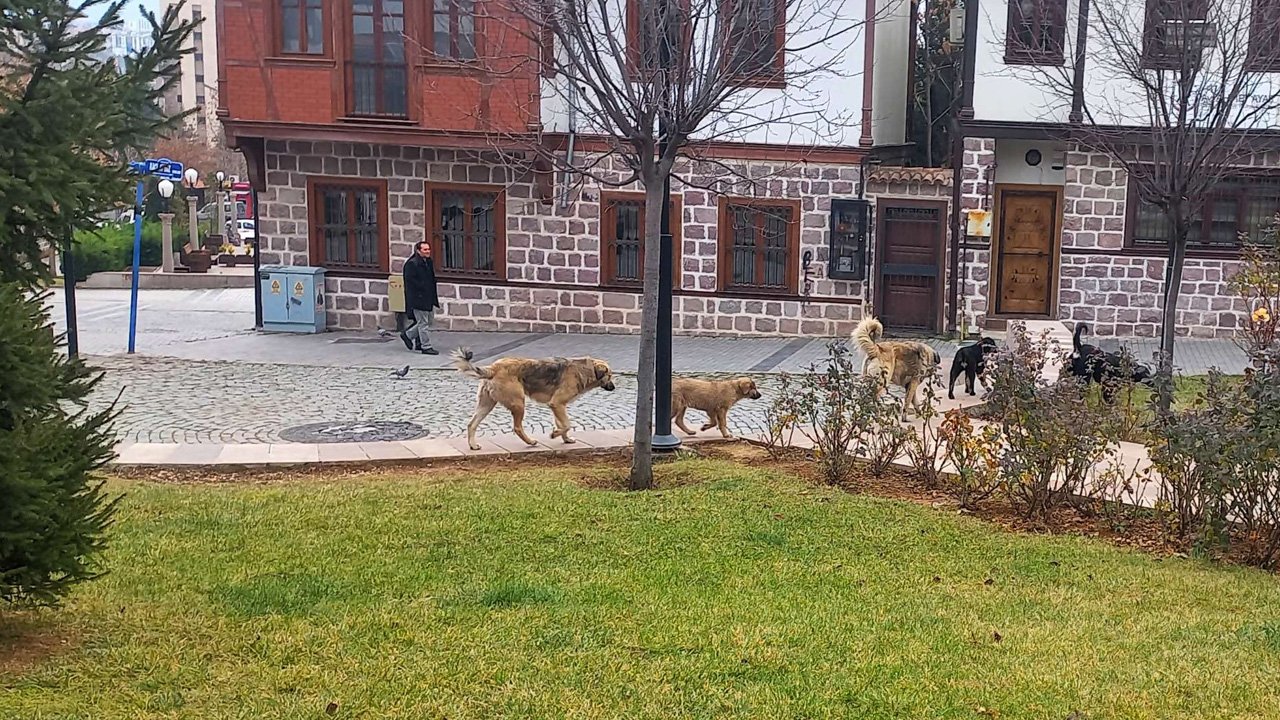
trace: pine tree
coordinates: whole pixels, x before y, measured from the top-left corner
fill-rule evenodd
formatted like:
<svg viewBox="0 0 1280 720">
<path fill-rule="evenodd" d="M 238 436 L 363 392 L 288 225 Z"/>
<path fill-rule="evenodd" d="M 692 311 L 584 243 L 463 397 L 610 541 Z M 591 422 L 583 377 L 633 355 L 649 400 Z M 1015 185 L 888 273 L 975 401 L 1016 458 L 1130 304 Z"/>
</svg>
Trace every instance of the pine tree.
<svg viewBox="0 0 1280 720">
<path fill-rule="evenodd" d="M 40 255 L 130 196 L 126 162 L 151 144 L 158 133 L 181 118 L 164 118 L 158 100 L 176 80 L 176 65 L 193 25 L 179 21 L 176 7 L 160 18 L 144 13 L 153 30 L 153 47 L 129 59 L 121 73 L 104 53 L 107 31 L 120 25 L 123 2 L 46 0 L 7 0 L 0 12 L 0 600 L 13 603 L 55 604 L 73 584 L 96 576 L 101 571 L 93 556 L 102 549 L 114 507 L 94 473 L 112 458 L 114 409 L 96 413 L 85 410 L 85 400 L 99 379 L 98 373 L 61 353 L 40 292 L 50 278 Z"/>
</svg>

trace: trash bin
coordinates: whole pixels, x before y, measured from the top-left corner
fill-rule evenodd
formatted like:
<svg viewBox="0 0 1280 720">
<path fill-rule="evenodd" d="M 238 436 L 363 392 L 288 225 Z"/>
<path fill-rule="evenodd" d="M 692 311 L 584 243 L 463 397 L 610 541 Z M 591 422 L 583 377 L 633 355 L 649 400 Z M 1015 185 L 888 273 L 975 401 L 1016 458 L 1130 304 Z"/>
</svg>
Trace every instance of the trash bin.
<svg viewBox="0 0 1280 720">
<path fill-rule="evenodd" d="M 324 299 L 324 268 L 301 266 L 268 265 L 260 268 L 258 279 L 261 287 L 263 318 L 263 332 L 316 333 L 323 332 L 326 327 L 326 315 Z"/>
</svg>

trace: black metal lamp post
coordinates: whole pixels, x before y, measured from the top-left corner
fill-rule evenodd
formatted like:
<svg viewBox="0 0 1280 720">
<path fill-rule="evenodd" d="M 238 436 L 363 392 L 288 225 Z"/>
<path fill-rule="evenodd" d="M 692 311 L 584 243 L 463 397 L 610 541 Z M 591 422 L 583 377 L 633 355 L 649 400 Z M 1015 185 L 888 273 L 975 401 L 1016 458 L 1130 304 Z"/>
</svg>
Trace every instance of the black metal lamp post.
<svg viewBox="0 0 1280 720">
<path fill-rule="evenodd" d="M 652 448 L 657 451 L 672 452 L 681 447 L 681 440 L 671 432 L 673 264 L 670 191 L 671 180 L 669 171 L 663 176 L 659 271 L 658 308 L 655 372 L 655 421 Z M 659 68 L 665 88 L 669 89 L 670 45 L 670 12 L 664 12 L 659 49 Z M 664 158 L 669 146 L 669 140 L 664 113 L 659 112 L 658 162 Z"/>
<path fill-rule="evenodd" d="M 74 265 L 74 247 L 73 233 L 68 230 L 63 253 L 64 296 L 67 331 L 66 335 L 68 356 L 74 358 L 78 357 L 78 329 L 75 292 L 76 280 L 76 271 Z"/>
</svg>

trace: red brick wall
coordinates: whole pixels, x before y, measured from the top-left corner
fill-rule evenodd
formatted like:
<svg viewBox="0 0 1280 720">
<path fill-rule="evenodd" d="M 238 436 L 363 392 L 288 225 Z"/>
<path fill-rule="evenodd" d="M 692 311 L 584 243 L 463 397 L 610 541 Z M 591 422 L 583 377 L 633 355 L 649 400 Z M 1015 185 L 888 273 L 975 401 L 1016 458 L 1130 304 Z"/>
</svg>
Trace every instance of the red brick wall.
<svg viewBox="0 0 1280 720">
<path fill-rule="evenodd" d="M 346 86 L 349 33 L 348 2 L 325 0 L 325 55 L 280 57 L 275 0 L 227 0 L 219 3 L 220 106 L 232 120 L 293 122 L 330 124 L 347 114 Z M 482 130 L 502 132 L 523 132 L 538 113 L 538 79 L 534 63 L 515 64 L 510 57 L 527 45 L 529 56 L 537 57 L 537 48 L 502 19 L 478 23 L 477 32 L 481 53 L 491 56 L 470 67 L 434 64 L 426 47 L 430 37 L 430 3 L 406 3 L 407 52 L 410 58 L 409 118 L 426 130 Z"/>
</svg>

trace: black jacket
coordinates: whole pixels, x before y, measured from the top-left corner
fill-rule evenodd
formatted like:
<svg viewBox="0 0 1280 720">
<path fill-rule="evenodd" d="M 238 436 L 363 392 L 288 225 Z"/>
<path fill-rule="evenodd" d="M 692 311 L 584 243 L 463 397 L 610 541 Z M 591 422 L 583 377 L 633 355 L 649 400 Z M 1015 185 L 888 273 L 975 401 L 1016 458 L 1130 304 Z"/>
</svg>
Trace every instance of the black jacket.
<svg viewBox="0 0 1280 720">
<path fill-rule="evenodd" d="M 431 311 L 440 307 L 433 261 L 416 254 L 405 263 L 403 272 L 405 285 L 406 307 L 410 310 L 418 310 Z"/>
</svg>

